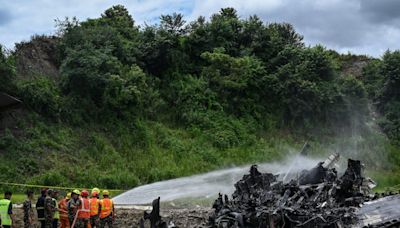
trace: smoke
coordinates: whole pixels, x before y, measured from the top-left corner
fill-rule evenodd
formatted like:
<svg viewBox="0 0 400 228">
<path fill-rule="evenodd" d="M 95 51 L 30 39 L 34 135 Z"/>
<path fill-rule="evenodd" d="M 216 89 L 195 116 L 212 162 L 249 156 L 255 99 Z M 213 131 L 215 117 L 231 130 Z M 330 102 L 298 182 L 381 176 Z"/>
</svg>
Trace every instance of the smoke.
<svg viewBox="0 0 400 228">
<path fill-rule="evenodd" d="M 162 201 L 166 202 L 180 200 L 182 199 L 195 201 L 201 199 L 215 199 L 218 194 L 219 193 L 231 195 L 234 190 L 234 184 L 243 177 L 244 174 L 248 174 L 250 165 L 245 166 L 237 167 L 215 171 L 203 174 L 163 181 L 137 187 L 114 198 L 114 203 L 121 205 L 131 205 L 148 204 L 152 202 L 152 200 L 160 196 Z M 305 169 L 310 169 L 317 165 L 321 161 L 325 161 L 325 158 L 317 159 L 306 157 L 299 155 L 292 155 L 289 156 L 281 162 L 263 163 L 258 165 L 259 170 L 262 172 L 268 172 L 276 174 L 280 174 L 280 178 L 287 174 L 288 172 L 293 173 L 299 172 Z"/>
<path fill-rule="evenodd" d="M 331 153 L 335 152 L 340 154 L 344 158 L 350 158 L 362 161 L 369 169 L 378 169 L 387 168 L 391 165 L 388 160 L 387 145 L 389 144 L 389 140 L 381 130 L 377 123 L 377 115 L 372 104 L 368 104 L 367 116 L 360 114 L 361 111 L 351 106 L 348 111 L 349 115 L 351 115 L 351 121 L 346 132 L 338 132 L 335 139 L 332 143 L 325 146 L 326 153 Z"/>
</svg>

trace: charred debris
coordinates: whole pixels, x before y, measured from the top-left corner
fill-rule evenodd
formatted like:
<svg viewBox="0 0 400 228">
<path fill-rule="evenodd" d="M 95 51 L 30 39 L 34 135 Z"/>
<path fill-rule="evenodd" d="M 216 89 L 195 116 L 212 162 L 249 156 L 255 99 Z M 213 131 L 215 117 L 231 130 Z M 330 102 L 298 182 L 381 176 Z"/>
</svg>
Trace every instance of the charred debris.
<svg viewBox="0 0 400 228">
<path fill-rule="evenodd" d="M 281 228 L 304 227 L 308 228 L 319 227 L 335 228 L 348 227 L 400 227 L 400 194 L 389 193 L 385 194 L 372 193 L 372 188 L 376 186 L 375 181 L 363 176 L 363 164 L 357 160 L 348 159 L 347 168 L 343 174 L 338 174 L 334 166 L 339 159 L 339 154 L 333 154 L 324 161 L 317 164 L 314 168 L 297 173 L 288 173 L 283 176 L 270 173 L 262 173 L 258 170 L 256 165 L 251 166 L 249 174 L 244 175 L 235 185 L 235 190 L 231 197 L 220 194 L 212 206 L 214 210 L 208 219 L 209 227 L 216 228 Z M 151 213 L 145 212 L 139 226 L 144 228 L 147 219 L 151 228 L 171 228 L 176 227 L 173 222 L 166 223 L 160 215 L 160 198 L 153 200 L 153 209 Z"/>
<path fill-rule="evenodd" d="M 360 161 L 348 159 L 347 170 L 340 176 L 333 166 L 339 158 L 339 154 L 333 154 L 325 161 L 320 163 L 311 170 L 305 170 L 296 175 L 292 175 L 290 181 L 282 181 L 279 175 L 259 172 L 256 165 L 251 166 L 249 174 L 244 175 L 242 179 L 235 184 L 235 191 L 230 199 L 227 195 L 220 195 L 213 205 L 215 212 L 210 216 L 209 221 L 211 227 L 288 227 L 379 227 L 384 226 L 397 228 L 400 224 L 397 220 L 400 216 L 400 205 L 395 213 L 386 217 L 375 210 L 374 207 L 385 207 L 385 199 L 380 199 L 384 204 L 368 206 L 365 213 L 361 209 L 366 202 L 372 202 L 380 197 L 378 194 L 372 194 L 371 189 L 376 186 L 373 181 L 362 174 L 363 166 Z M 371 220 L 371 215 L 367 215 L 368 212 L 375 216 L 375 220 Z M 400 204 L 399 194 L 394 196 Z"/>
</svg>

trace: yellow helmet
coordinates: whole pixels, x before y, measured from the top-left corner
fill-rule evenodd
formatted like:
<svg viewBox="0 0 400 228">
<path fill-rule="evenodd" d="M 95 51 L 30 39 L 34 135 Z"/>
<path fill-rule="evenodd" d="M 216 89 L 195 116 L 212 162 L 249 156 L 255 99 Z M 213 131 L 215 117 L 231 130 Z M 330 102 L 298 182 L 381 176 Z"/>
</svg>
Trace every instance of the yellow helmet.
<svg viewBox="0 0 400 228">
<path fill-rule="evenodd" d="M 69 192 L 68 194 L 67 192 L 66 199 L 71 199 L 71 192 Z"/>
<path fill-rule="evenodd" d="M 77 189 L 76 189 L 71 192 L 78 195 L 80 195 L 81 194 L 79 190 Z"/>
<path fill-rule="evenodd" d="M 104 195 L 102 196 L 107 195 L 108 196 L 109 195 L 109 191 L 107 190 L 103 190 L 102 194 Z"/>
<path fill-rule="evenodd" d="M 94 187 L 91 191 L 92 195 L 94 192 L 100 193 L 100 189 L 95 187 L 95 189 Z"/>
</svg>

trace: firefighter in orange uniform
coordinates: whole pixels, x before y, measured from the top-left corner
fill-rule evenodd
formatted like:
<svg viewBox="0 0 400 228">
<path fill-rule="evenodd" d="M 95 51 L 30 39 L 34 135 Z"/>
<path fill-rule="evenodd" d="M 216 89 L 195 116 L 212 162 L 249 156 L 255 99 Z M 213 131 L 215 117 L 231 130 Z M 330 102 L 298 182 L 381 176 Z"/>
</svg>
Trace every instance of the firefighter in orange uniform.
<svg viewBox="0 0 400 228">
<path fill-rule="evenodd" d="M 92 190 L 90 202 L 90 223 L 92 227 L 92 228 L 97 227 L 95 228 L 99 228 L 100 224 L 99 223 L 100 205 L 99 194 L 98 190 L 94 189 L 95 190 Z"/>
<path fill-rule="evenodd" d="M 71 193 L 68 193 L 65 198 L 59 201 L 59 205 L 60 219 L 60 224 L 61 224 L 60 228 L 70 228 L 69 220 L 68 215 L 68 209 L 67 204 L 71 197 Z"/>
<path fill-rule="evenodd" d="M 76 227 L 79 228 L 91 228 L 90 221 L 90 200 L 88 199 L 89 193 L 87 190 L 83 190 L 81 193 L 81 203 L 78 214 L 77 219 Z"/>
<path fill-rule="evenodd" d="M 112 228 L 115 216 L 115 211 L 113 202 L 109 197 L 109 191 L 105 190 L 103 190 L 103 198 L 100 202 L 100 208 L 101 206 L 100 213 L 100 227 L 103 228 L 104 228 L 106 224 L 107 224 L 109 228 Z"/>
</svg>

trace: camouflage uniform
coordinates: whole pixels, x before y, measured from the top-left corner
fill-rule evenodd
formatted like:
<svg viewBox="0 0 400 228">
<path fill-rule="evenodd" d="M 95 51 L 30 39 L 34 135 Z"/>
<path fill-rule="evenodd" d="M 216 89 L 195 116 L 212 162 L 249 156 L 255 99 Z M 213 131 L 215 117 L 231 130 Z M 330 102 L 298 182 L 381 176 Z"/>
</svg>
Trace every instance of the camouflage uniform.
<svg viewBox="0 0 400 228">
<path fill-rule="evenodd" d="M 75 199 L 70 199 L 67 204 L 68 211 L 68 215 L 70 223 L 71 226 L 73 222 L 76 215 L 76 211 L 77 211 L 81 204 L 81 200 L 80 199 L 74 200 Z"/>
<path fill-rule="evenodd" d="M 34 227 L 33 220 L 34 214 L 32 206 L 32 203 L 30 199 L 26 199 L 23 204 L 24 218 L 24 228 L 30 228 Z"/>
<path fill-rule="evenodd" d="M 98 228 L 100 226 L 99 223 L 99 215 L 93 215 L 95 216 L 91 216 L 90 219 L 91 226 L 92 228 L 94 227 Z"/>
<path fill-rule="evenodd" d="M 106 225 L 107 223 L 108 225 L 108 227 L 111 228 L 113 227 L 113 216 L 111 213 L 110 215 L 104 218 L 100 219 L 100 228 L 104 228 Z"/>
<path fill-rule="evenodd" d="M 44 205 L 45 211 L 45 227 L 48 228 L 52 228 L 52 225 L 54 216 L 55 208 L 52 197 L 48 196 L 46 196 Z"/>
<path fill-rule="evenodd" d="M 89 219 L 77 219 L 75 227 L 78 228 L 87 228 L 90 223 Z"/>
</svg>

